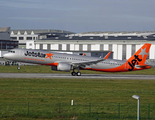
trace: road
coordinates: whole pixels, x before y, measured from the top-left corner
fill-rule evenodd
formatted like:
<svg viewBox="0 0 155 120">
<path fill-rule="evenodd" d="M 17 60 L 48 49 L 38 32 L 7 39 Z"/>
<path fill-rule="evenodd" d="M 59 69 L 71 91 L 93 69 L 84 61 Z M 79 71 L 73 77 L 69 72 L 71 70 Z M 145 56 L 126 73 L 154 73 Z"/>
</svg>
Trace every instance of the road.
<svg viewBox="0 0 155 120">
<path fill-rule="evenodd" d="M 82 76 L 72 76 L 69 74 L 48 74 L 44 73 L 46 74 L 40 73 L 42 74 L 38 73 L 0 73 L 0 78 L 57 78 L 66 79 L 64 78 L 73 79 L 129 79 L 144 80 L 155 80 L 155 75 L 132 75 L 116 74 L 82 74 Z"/>
</svg>

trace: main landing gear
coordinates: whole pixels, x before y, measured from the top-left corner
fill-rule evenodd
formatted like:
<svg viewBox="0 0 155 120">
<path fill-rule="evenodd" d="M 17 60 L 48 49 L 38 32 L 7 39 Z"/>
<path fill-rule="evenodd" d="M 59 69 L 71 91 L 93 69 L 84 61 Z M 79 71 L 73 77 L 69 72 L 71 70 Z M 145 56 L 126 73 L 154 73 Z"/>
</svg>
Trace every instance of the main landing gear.
<svg viewBox="0 0 155 120">
<path fill-rule="evenodd" d="M 81 76 L 81 71 L 80 73 L 79 68 L 80 67 L 76 68 L 78 71 L 79 72 L 75 72 L 73 68 L 73 72 L 70 74 L 73 76 Z"/>
<path fill-rule="evenodd" d="M 81 72 L 74 72 L 74 71 L 70 74 L 73 76 L 81 76 Z"/>
</svg>

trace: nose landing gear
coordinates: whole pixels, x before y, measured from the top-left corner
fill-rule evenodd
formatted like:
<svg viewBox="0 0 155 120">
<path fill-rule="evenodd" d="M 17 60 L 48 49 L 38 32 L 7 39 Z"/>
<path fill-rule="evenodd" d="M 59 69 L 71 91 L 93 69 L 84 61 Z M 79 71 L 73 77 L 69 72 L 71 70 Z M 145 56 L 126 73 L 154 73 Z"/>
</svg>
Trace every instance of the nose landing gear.
<svg viewBox="0 0 155 120">
<path fill-rule="evenodd" d="M 19 65 L 17 68 L 19 71 L 21 69 Z"/>
</svg>

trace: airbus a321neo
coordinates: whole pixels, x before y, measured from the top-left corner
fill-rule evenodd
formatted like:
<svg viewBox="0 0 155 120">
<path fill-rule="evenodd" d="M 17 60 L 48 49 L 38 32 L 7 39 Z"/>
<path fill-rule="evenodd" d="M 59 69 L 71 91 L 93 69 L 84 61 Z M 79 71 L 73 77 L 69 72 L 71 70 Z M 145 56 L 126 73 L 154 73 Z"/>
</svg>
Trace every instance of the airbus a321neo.
<svg viewBox="0 0 155 120">
<path fill-rule="evenodd" d="M 125 61 L 112 59 L 108 59 L 109 54 L 110 56 L 110 52 L 103 58 L 99 58 L 95 57 L 85 56 L 70 54 L 53 52 L 49 51 L 38 50 L 26 49 L 13 49 L 9 51 L 9 53 L 4 54 L 4 58 L 15 61 L 22 62 L 38 64 L 51 66 L 51 70 L 62 71 L 68 71 L 72 70 L 71 75 L 74 76 L 81 76 L 80 69 L 86 70 L 90 70 L 108 72 L 125 72 L 130 71 L 141 70 L 150 68 L 152 67 L 146 64 L 145 65 L 145 61 L 149 52 L 149 51 L 151 44 L 147 43 L 145 43 L 136 53 L 127 60 Z M 73 71 L 77 68 L 78 72 Z"/>
</svg>

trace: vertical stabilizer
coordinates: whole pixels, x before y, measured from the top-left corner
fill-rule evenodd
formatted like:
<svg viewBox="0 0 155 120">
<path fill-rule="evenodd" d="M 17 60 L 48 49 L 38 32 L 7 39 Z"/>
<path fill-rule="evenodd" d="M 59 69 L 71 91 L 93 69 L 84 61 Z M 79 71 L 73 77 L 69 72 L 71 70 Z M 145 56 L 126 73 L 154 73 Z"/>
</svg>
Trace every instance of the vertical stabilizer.
<svg viewBox="0 0 155 120">
<path fill-rule="evenodd" d="M 127 60 L 128 63 L 130 67 L 129 71 L 132 71 L 133 70 L 135 65 L 144 65 L 149 52 L 151 45 L 152 44 L 146 43 L 134 54 L 134 55 Z"/>
</svg>

